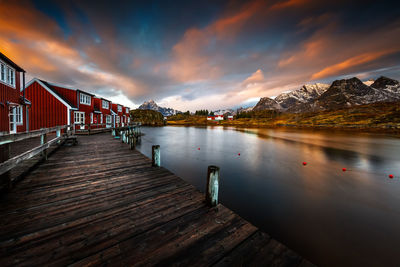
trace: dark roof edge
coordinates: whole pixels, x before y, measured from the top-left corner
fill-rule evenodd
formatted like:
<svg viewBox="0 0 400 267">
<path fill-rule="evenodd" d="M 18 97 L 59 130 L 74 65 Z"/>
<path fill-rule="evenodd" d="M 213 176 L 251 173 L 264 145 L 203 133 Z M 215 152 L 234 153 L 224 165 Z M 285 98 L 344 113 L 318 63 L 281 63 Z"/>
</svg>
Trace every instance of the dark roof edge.
<svg viewBox="0 0 400 267">
<path fill-rule="evenodd" d="M 13 67 L 16 70 L 20 72 L 25 72 L 23 73 L 27 72 L 19 66 L 6 56 L 2 53 L 0 51 L 0 59 L 2 60 L 6 63 Z"/>
</svg>

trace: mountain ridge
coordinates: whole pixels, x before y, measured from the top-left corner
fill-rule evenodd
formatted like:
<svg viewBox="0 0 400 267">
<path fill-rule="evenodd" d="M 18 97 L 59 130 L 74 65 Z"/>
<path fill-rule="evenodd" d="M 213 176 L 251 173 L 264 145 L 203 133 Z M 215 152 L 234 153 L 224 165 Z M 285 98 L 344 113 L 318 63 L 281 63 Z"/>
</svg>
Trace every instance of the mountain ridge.
<svg viewBox="0 0 400 267">
<path fill-rule="evenodd" d="M 367 83 L 362 81 L 356 77 L 338 80 L 333 81 L 331 85 L 318 83 L 310 85 L 304 85 L 299 89 L 287 93 L 283 93 L 279 95 L 274 99 L 266 97 L 261 98 L 253 110 L 274 110 L 282 112 L 295 113 L 314 112 L 319 111 L 340 109 L 341 108 L 383 102 L 395 102 L 400 101 L 400 83 L 396 80 L 382 76 L 373 82 L 371 80 Z"/>
<path fill-rule="evenodd" d="M 158 106 L 154 100 L 148 100 L 150 101 L 146 101 L 138 107 L 138 109 L 145 110 L 152 110 L 160 112 L 163 116 L 167 117 L 170 116 L 178 114 L 176 113 L 181 113 L 181 112 L 171 108 L 167 108 Z"/>
</svg>

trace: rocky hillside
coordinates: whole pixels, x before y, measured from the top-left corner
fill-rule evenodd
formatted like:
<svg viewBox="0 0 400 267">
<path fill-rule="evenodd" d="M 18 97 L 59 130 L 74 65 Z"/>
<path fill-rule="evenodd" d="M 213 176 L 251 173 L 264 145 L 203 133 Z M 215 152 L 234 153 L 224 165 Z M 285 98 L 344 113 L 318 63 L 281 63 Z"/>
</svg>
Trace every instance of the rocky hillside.
<svg viewBox="0 0 400 267">
<path fill-rule="evenodd" d="M 282 107 L 282 111 L 286 111 L 295 113 L 300 111 L 313 102 L 324 93 L 325 93 L 330 86 L 327 84 L 318 83 L 310 85 L 305 85 L 301 88 L 288 93 L 283 93 L 274 99 Z"/>
<path fill-rule="evenodd" d="M 327 91 L 314 101 L 310 111 L 333 110 L 346 107 L 350 107 L 381 102 L 395 102 L 400 101 L 400 92 L 399 88 L 400 86 L 398 81 L 384 77 L 379 78 L 369 86 L 365 84 L 360 80 L 358 78 L 354 77 L 355 78 L 338 80 L 334 81 Z"/>
<path fill-rule="evenodd" d="M 150 100 L 145 102 L 141 105 L 140 105 L 138 109 L 145 110 L 152 110 L 160 112 L 163 116 L 171 116 L 181 112 L 175 110 L 171 108 L 166 108 L 158 106 L 154 100 Z"/>
<path fill-rule="evenodd" d="M 317 83 L 313 85 L 305 85 L 300 89 L 287 93 L 282 93 L 274 99 L 265 97 L 261 98 L 253 110 L 275 110 L 283 112 L 296 113 L 310 112 L 328 110 L 332 110 L 361 105 L 383 102 L 395 102 L 400 101 L 400 82 L 383 76 L 374 81 L 363 82 L 356 77 L 349 79 L 336 80 L 330 85 Z"/>
<path fill-rule="evenodd" d="M 260 100 L 253 109 L 254 111 L 265 110 L 281 110 L 282 108 L 278 102 L 268 97 L 264 97 L 260 99 Z"/>
<path fill-rule="evenodd" d="M 137 110 L 133 110 L 129 113 L 131 114 L 132 121 L 137 122 L 141 122 L 143 126 L 144 125 L 156 126 L 160 126 L 164 125 L 164 117 L 160 112 L 152 110 L 135 109 Z"/>
</svg>

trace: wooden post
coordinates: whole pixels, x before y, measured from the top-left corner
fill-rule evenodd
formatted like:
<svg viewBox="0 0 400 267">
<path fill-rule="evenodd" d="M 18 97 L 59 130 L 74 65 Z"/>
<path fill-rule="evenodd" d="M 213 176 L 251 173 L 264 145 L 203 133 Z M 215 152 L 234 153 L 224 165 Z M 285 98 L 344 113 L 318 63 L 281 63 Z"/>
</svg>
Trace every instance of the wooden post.
<svg viewBox="0 0 400 267">
<path fill-rule="evenodd" d="M 56 132 L 56 136 L 57 138 L 61 136 L 61 129 L 58 129 Z M 61 143 L 61 140 L 59 140 L 58 143 Z"/>
<path fill-rule="evenodd" d="M 47 134 L 42 134 L 41 137 L 41 145 L 45 144 L 46 142 L 47 144 Z M 47 149 L 46 149 L 42 151 L 42 156 L 46 161 L 47 159 Z"/>
<path fill-rule="evenodd" d="M 160 167 L 160 145 L 153 145 L 152 148 L 152 166 L 155 167 Z"/>
<path fill-rule="evenodd" d="M 0 146 L 0 163 L 7 161 L 10 157 L 10 143 L 8 143 Z M 1 183 L 2 183 L 6 184 L 8 189 L 11 189 L 11 180 L 10 171 L 8 171 L 0 175 Z"/>
<path fill-rule="evenodd" d="M 135 137 L 133 132 L 131 133 L 130 144 L 130 148 L 131 150 L 135 149 L 136 143 Z"/>
<path fill-rule="evenodd" d="M 134 129 L 135 128 L 131 129 L 131 148 L 132 150 L 135 149 L 136 145 L 136 140 L 137 142 Z"/>
<path fill-rule="evenodd" d="M 214 207 L 218 204 L 218 200 L 219 182 L 219 167 L 215 166 L 208 166 L 207 180 L 206 193 L 206 202 L 208 206 Z"/>
</svg>

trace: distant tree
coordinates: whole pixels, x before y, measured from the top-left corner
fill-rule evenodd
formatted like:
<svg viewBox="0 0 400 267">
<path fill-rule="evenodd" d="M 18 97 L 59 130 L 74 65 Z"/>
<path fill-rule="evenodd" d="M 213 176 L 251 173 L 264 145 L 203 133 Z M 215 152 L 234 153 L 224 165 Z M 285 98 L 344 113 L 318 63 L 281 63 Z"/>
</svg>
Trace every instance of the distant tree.
<svg viewBox="0 0 400 267">
<path fill-rule="evenodd" d="M 215 115 L 213 111 L 211 111 L 210 114 L 210 116 L 214 116 Z"/>
</svg>

